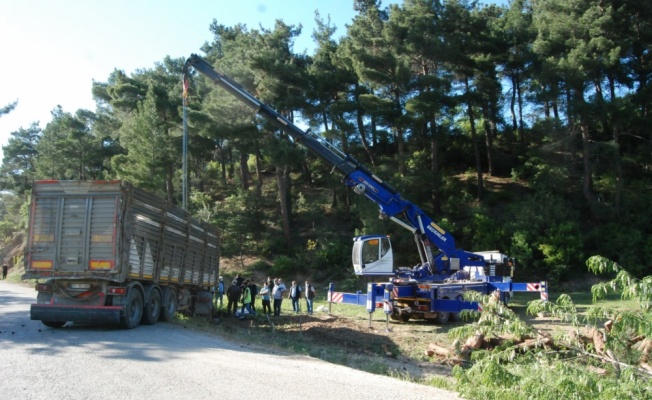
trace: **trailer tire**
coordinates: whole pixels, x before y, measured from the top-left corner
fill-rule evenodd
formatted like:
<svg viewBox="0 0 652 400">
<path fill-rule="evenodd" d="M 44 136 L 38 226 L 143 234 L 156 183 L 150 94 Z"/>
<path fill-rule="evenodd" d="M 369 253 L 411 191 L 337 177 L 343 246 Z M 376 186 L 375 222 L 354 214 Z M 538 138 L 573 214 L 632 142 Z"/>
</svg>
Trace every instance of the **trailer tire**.
<svg viewBox="0 0 652 400">
<path fill-rule="evenodd" d="M 143 314 L 143 299 L 142 295 L 140 291 L 133 286 L 129 291 L 129 293 L 125 307 L 125 315 L 122 321 L 123 327 L 127 329 L 133 329 L 139 325 Z"/>
<path fill-rule="evenodd" d="M 41 322 L 46 326 L 52 328 L 59 328 L 63 327 L 66 323 L 66 321 L 50 321 L 42 320 Z"/>
<path fill-rule="evenodd" d="M 178 302 L 176 293 L 174 289 L 167 288 L 163 292 L 163 297 L 164 301 L 160 315 L 160 320 L 165 322 L 169 322 L 173 320 L 177 309 Z"/>
<path fill-rule="evenodd" d="M 142 323 L 148 325 L 152 325 L 156 323 L 159 319 L 162 311 L 162 299 L 160 291 L 156 288 L 152 288 L 150 292 L 149 296 L 144 308 L 142 320 Z"/>
<path fill-rule="evenodd" d="M 439 312 L 438 311 L 437 316 L 435 319 L 435 323 L 440 324 L 442 325 L 447 323 L 449 321 L 450 315 L 452 313 L 446 312 Z"/>
</svg>

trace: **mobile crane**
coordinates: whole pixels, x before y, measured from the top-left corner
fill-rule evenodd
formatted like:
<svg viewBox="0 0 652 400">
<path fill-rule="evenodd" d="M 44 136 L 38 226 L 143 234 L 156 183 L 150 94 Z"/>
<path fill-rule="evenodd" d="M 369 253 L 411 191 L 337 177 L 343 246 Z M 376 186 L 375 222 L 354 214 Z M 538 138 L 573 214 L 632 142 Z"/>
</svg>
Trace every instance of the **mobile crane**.
<svg viewBox="0 0 652 400">
<path fill-rule="evenodd" d="M 464 309 L 478 310 L 479 303 L 464 301 L 463 294 L 470 290 L 486 294 L 497 293 L 506 304 L 514 292 L 540 292 L 543 299 L 547 299 L 547 282 L 525 283 L 512 282 L 514 259 L 496 251 L 482 252 L 470 252 L 456 247 L 454 238 L 416 205 L 402 198 L 396 189 L 375 175 L 353 157 L 345 153 L 308 131 L 304 131 L 289 120 L 263 103 L 229 78 L 215 71 L 212 65 L 197 55 L 193 53 L 184 64 L 184 97 L 187 93 L 189 73 L 192 67 L 247 105 L 341 173 L 344 185 L 378 205 L 381 218 L 387 218 L 411 232 L 414 236 L 420 261 L 414 268 L 405 268 L 394 270 L 390 238 L 382 235 L 367 235 L 354 238 L 353 261 L 355 274 L 363 276 L 392 276 L 390 282 L 368 285 L 366 294 L 352 294 L 335 292 L 332 284 L 329 289 L 329 302 L 334 303 L 344 303 L 365 305 L 370 313 L 383 304 L 384 311 L 396 320 L 406 321 L 410 319 L 432 319 L 442 324 Z M 440 250 L 438 254 L 433 253 L 432 246 Z"/>
</svg>

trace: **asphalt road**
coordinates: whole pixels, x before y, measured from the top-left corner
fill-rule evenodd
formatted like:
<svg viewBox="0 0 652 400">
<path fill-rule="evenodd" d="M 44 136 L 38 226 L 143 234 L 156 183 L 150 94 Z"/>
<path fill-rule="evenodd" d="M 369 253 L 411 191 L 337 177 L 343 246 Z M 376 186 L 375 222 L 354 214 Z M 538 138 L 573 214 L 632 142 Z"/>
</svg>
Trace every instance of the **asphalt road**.
<svg viewBox="0 0 652 400">
<path fill-rule="evenodd" d="M 250 399 L 254 400 L 275 399 L 405 399 L 416 400 L 459 399 L 455 394 L 434 388 L 363 372 L 312 358 L 244 346 L 202 333 L 194 332 L 177 325 L 164 323 L 128 330 L 112 327 L 69 324 L 60 329 L 52 329 L 29 319 L 29 304 L 35 300 L 36 293 L 33 289 L 0 281 L 0 400 L 41 399 L 175 399 Z"/>
</svg>

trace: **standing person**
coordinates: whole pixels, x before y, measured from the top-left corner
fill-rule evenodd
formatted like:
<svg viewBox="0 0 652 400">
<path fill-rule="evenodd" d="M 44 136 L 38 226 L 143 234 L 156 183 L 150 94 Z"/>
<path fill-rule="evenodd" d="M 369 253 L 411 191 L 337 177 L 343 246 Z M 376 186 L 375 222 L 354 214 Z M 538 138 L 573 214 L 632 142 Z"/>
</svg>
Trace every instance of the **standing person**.
<svg viewBox="0 0 652 400">
<path fill-rule="evenodd" d="M 9 266 L 8 265 L 7 261 L 5 260 L 2 266 L 2 279 L 5 280 L 7 275 Z"/>
<path fill-rule="evenodd" d="M 280 316 L 283 296 L 283 292 L 285 292 L 286 288 L 284 284 L 280 278 L 277 278 L 272 294 L 273 296 L 273 300 L 274 316 Z"/>
<path fill-rule="evenodd" d="M 272 278 L 270 277 L 267 278 L 267 283 L 270 291 L 270 295 L 273 291 L 273 289 L 275 285 L 276 281 L 276 279 L 272 280 Z"/>
<path fill-rule="evenodd" d="M 241 294 L 240 288 L 237 284 L 235 278 L 232 283 L 228 288 L 226 293 L 228 302 L 227 307 L 227 313 L 235 315 L 237 308 L 238 302 L 240 298 Z"/>
<path fill-rule="evenodd" d="M 223 306 L 223 298 L 225 291 L 225 287 L 223 279 L 222 275 L 221 277 L 220 275 L 218 283 L 216 287 L 216 303 L 219 303 L 219 307 L 222 308 Z"/>
<path fill-rule="evenodd" d="M 262 302 L 262 309 L 263 314 L 267 314 L 268 315 L 272 312 L 271 307 L 271 292 L 269 286 L 267 282 L 264 282 L 259 294 L 260 294 Z"/>
<path fill-rule="evenodd" d="M 313 304 L 315 295 L 315 291 L 314 287 L 310 284 L 308 280 L 306 280 L 305 283 L 305 287 L 304 291 L 305 295 L 307 311 L 308 315 L 312 315 L 313 313 Z"/>
<path fill-rule="evenodd" d="M 292 286 L 290 287 L 289 296 L 292 301 L 292 305 L 294 313 L 299 313 L 300 311 L 300 305 L 299 301 L 301 297 L 301 289 L 300 285 L 298 285 L 296 281 L 292 281 Z"/>
<path fill-rule="evenodd" d="M 258 287 L 255 283 L 253 279 L 251 279 L 248 287 L 249 287 L 251 294 L 251 307 L 254 312 L 256 311 L 255 306 L 255 302 L 256 296 L 258 293 Z"/>
<path fill-rule="evenodd" d="M 239 274 L 237 274 L 235 278 L 236 283 L 238 287 L 241 287 L 244 281 L 244 278 Z"/>
<path fill-rule="evenodd" d="M 245 308 L 249 314 L 254 316 L 257 314 L 251 308 L 251 291 L 249 285 L 249 280 L 244 280 L 242 287 L 242 305 L 240 315 L 240 319 L 244 318 L 244 314 Z"/>
</svg>

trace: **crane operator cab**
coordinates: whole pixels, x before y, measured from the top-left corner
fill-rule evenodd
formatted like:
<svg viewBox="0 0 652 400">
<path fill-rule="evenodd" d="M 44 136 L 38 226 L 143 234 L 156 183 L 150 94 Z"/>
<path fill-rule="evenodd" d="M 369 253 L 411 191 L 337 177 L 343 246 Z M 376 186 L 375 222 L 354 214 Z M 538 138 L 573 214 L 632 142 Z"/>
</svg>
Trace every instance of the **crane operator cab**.
<svg viewBox="0 0 652 400">
<path fill-rule="evenodd" d="M 353 238 L 354 243 L 352 253 L 352 260 L 355 274 L 363 276 L 390 276 L 394 275 L 393 266 L 393 255 L 390 241 L 388 237 L 384 235 L 366 235 Z"/>
</svg>

